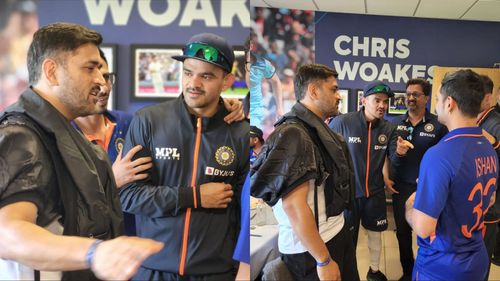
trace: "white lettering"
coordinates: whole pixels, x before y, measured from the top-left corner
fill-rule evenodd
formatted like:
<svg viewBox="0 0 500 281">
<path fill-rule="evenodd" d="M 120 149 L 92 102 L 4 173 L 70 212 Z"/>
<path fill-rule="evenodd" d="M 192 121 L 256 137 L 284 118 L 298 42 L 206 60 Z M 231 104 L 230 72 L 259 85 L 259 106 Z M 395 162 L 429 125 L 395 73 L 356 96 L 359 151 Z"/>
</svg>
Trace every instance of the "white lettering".
<svg viewBox="0 0 500 281">
<path fill-rule="evenodd" d="M 349 137 L 348 141 L 350 142 L 348 143 L 361 143 L 361 137 Z"/>
<path fill-rule="evenodd" d="M 244 27 L 250 27 L 250 13 L 248 8 L 246 4 L 246 0 L 232 0 L 228 1 L 221 1 L 221 18 L 220 27 L 229 27 L 233 26 L 233 18 L 236 16 Z"/>
<path fill-rule="evenodd" d="M 395 77 L 394 82 L 397 83 L 405 82 L 409 80 L 409 78 L 407 74 L 407 71 L 410 69 L 411 65 L 406 65 L 396 64 L 395 67 Z"/>
<path fill-rule="evenodd" d="M 105 20 L 108 8 L 112 17 L 114 24 L 118 26 L 123 26 L 127 24 L 129 19 L 134 1 L 130 1 L 110 0 L 106 1 L 92 0 L 84 0 L 84 3 L 89 20 L 92 25 L 104 25 Z"/>
<path fill-rule="evenodd" d="M 349 48 L 343 49 L 342 50 L 341 44 L 344 42 L 349 43 L 351 42 L 351 38 L 349 36 L 345 35 L 341 35 L 337 37 L 334 42 L 334 48 L 335 50 L 339 55 L 346 56 L 351 54 L 351 50 Z M 337 67 L 336 69 L 338 70 Z"/>
<path fill-rule="evenodd" d="M 384 58 L 386 57 L 384 51 L 386 48 L 387 47 L 385 39 L 377 37 L 373 37 L 375 38 L 372 38 L 371 51 L 371 57 L 380 57 Z"/>
<path fill-rule="evenodd" d="M 410 43 L 411 42 L 407 39 L 399 39 L 396 43 L 396 49 L 398 50 L 395 54 L 396 57 L 400 59 L 403 59 L 408 58 L 409 54 L 410 56 L 410 51 L 408 47 L 408 46 Z"/>
<path fill-rule="evenodd" d="M 352 46 L 353 52 L 353 56 L 358 56 L 358 53 L 361 49 L 363 52 L 363 56 L 365 57 L 369 55 L 369 48 L 370 38 L 368 37 L 363 37 L 363 41 L 361 42 L 359 42 L 359 37 L 355 36 L 353 36 L 353 41 Z"/>
<path fill-rule="evenodd" d="M 164 159 L 180 160 L 180 153 L 179 153 L 177 148 L 166 148 L 168 147 L 157 148 L 156 146 L 155 151 L 155 158 L 158 159 Z"/>
<path fill-rule="evenodd" d="M 347 61 L 344 62 L 342 66 L 341 66 L 339 61 L 334 60 L 334 66 L 337 71 L 339 74 L 339 80 L 341 80 L 345 79 L 346 73 L 347 75 L 349 80 L 354 80 L 356 79 L 356 75 L 358 71 L 360 63 L 358 62 L 354 62 L 353 67 L 351 67 L 350 63 Z"/>
<path fill-rule="evenodd" d="M 413 65 L 412 72 L 412 78 L 425 78 L 426 65 Z"/>
<path fill-rule="evenodd" d="M 211 1 L 195 0 L 188 0 L 183 15 L 180 21 L 179 26 L 191 26 L 194 20 L 199 20 L 204 21 L 206 26 L 211 27 L 216 27 L 217 24 Z M 200 9 L 196 9 L 199 5 Z"/>
<path fill-rule="evenodd" d="M 391 70 L 390 65 L 385 63 L 386 64 L 383 64 L 382 68 L 379 75 L 378 80 L 385 80 L 389 82 L 393 82 L 393 76 Z"/>
<path fill-rule="evenodd" d="M 375 80 L 378 74 L 378 70 L 376 65 L 375 64 L 370 62 L 366 62 L 361 65 L 359 72 L 360 77 L 364 80 L 366 81 L 370 81 Z M 367 74 L 367 71 L 371 72 L 371 74 Z"/>
<path fill-rule="evenodd" d="M 201 0 L 189 0 L 185 1 L 177 0 L 83 0 L 89 20 L 92 25 L 104 25 L 108 11 L 112 18 L 114 26 L 123 26 L 127 25 L 135 3 L 137 3 L 138 14 L 143 21 L 149 25 L 158 27 L 170 25 L 173 22 L 180 16 L 179 26 L 191 26 L 194 21 L 202 21 L 205 26 L 210 27 L 217 27 L 218 25 L 216 16 L 212 4 L 215 1 Z M 232 27 L 236 17 L 240 22 L 243 27 L 250 27 L 250 12 L 247 6 L 247 0 L 220 0 L 220 27 Z M 157 13 L 152 10 L 151 5 L 154 1 L 156 3 L 162 1 L 166 3 L 167 7 L 165 11 L 161 13 Z M 182 10 L 181 3 L 186 5 Z"/>
</svg>

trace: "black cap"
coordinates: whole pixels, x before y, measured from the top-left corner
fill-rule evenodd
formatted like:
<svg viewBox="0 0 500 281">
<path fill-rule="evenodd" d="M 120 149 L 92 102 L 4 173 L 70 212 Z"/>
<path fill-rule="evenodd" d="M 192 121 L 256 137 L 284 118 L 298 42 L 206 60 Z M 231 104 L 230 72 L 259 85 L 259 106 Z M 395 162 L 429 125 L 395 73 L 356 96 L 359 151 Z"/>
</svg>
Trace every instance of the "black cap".
<svg viewBox="0 0 500 281">
<path fill-rule="evenodd" d="M 388 97 L 394 97 L 394 94 L 390 87 L 385 83 L 379 80 L 376 80 L 371 82 L 365 86 L 363 95 L 366 97 L 373 94 L 380 93 L 384 93 L 388 95 Z"/>
<path fill-rule="evenodd" d="M 249 133 L 250 137 L 258 137 L 262 144 L 264 142 L 263 135 L 263 134 L 262 130 L 255 126 L 250 126 L 250 131 Z"/>
<path fill-rule="evenodd" d="M 186 58 L 191 58 L 201 60 L 215 65 L 220 67 L 226 71 L 231 72 L 233 66 L 234 60 L 234 55 L 233 48 L 227 42 L 224 38 L 212 33 L 201 33 L 194 36 L 190 38 L 188 42 L 183 49 L 183 55 L 179 56 L 172 56 L 173 59 L 183 62 Z M 188 54 L 189 47 L 194 43 L 198 43 L 212 47 L 216 49 L 220 55 L 224 57 L 214 61 L 207 60 L 204 56 L 202 52 L 197 52 L 193 54 Z"/>
</svg>

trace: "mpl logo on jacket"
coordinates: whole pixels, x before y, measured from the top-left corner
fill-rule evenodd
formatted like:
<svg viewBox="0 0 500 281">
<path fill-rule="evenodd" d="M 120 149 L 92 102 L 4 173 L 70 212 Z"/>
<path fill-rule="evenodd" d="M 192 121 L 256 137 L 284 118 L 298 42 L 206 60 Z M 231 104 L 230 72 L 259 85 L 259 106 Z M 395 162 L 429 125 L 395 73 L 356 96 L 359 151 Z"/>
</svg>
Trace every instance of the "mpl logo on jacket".
<svg viewBox="0 0 500 281">
<path fill-rule="evenodd" d="M 164 159 L 163 160 L 167 159 L 170 160 L 180 160 L 180 153 L 179 153 L 177 148 L 163 147 L 157 148 L 159 147 L 155 147 L 155 158 L 160 160 Z"/>
<path fill-rule="evenodd" d="M 349 137 L 348 140 L 349 143 L 361 143 L 361 137 Z"/>
<path fill-rule="evenodd" d="M 234 152 L 230 147 L 226 146 L 222 146 L 217 149 L 215 155 L 216 162 L 223 166 L 227 166 L 233 163 L 235 157 L 235 153 Z"/>
</svg>

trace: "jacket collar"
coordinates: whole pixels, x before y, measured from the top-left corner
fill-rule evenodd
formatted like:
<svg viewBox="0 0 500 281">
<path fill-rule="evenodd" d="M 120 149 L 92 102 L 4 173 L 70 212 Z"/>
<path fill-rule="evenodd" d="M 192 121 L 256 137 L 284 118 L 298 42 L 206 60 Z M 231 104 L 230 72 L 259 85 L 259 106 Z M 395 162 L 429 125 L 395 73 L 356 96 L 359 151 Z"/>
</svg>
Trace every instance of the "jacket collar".
<svg viewBox="0 0 500 281">
<path fill-rule="evenodd" d="M 221 122 L 225 124 L 224 118 L 229 112 L 225 108 L 223 104 L 223 99 L 219 97 L 219 107 L 216 113 L 211 117 L 201 117 L 202 127 L 202 131 L 212 130 L 220 126 Z M 180 117 L 180 122 L 185 126 L 192 128 L 196 130 L 197 121 L 198 117 L 193 114 L 189 112 L 188 107 L 184 99 L 183 93 L 176 99 L 177 109 Z"/>
</svg>

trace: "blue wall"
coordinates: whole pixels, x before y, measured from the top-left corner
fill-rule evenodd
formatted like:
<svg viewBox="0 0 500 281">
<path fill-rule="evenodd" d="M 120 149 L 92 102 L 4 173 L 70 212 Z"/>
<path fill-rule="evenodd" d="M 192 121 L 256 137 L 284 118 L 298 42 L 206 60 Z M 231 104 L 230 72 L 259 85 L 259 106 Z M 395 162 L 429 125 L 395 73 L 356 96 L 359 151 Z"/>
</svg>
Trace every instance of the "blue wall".
<svg viewBox="0 0 500 281">
<path fill-rule="evenodd" d="M 432 66 L 452 66 L 493 67 L 494 63 L 500 62 L 500 23 L 496 22 L 464 21 L 363 15 L 317 12 L 315 16 L 316 22 L 316 62 L 334 67 L 340 72 L 339 79 L 340 88 L 351 88 L 349 104 L 349 111 L 355 110 L 356 104 L 355 89 L 362 89 L 367 82 L 377 79 L 388 81 L 390 86 L 396 91 L 405 91 L 405 82 L 410 78 L 419 77 L 428 79 L 432 82 Z M 355 48 L 353 42 L 357 40 L 359 47 L 363 42 L 366 46 Z M 380 50 L 371 54 L 374 48 Z M 346 71 L 348 66 L 352 71 Z M 357 55 L 354 49 L 358 49 Z"/>
<path fill-rule="evenodd" d="M 250 20 L 249 9 L 249 0 L 113 0 L 39 0 L 38 7 L 40 26 L 59 21 L 78 23 L 98 31 L 103 35 L 104 44 L 118 44 L 118 52 L 117 65 L 118 69 L 117 100 L 115 104 L 117 109 L 133 112 L 155 102 L 133 100 L 131 96 L 132 82 L 132 59 L 130 51 L 130 44 L 166 44 L 183 45 L 192 35 L 203 32 L 210 32 L 218 34 L 224 37 L 233 45 L 243 45 L 245 40 L 249 33 Z"/>
</svg>

